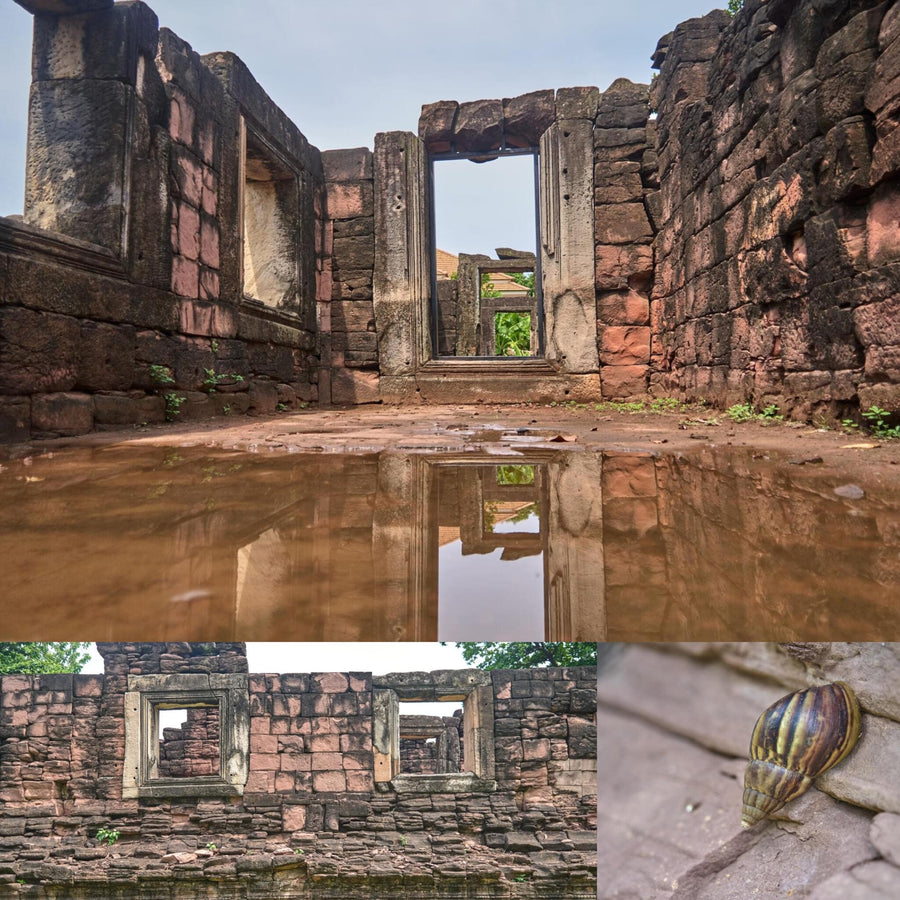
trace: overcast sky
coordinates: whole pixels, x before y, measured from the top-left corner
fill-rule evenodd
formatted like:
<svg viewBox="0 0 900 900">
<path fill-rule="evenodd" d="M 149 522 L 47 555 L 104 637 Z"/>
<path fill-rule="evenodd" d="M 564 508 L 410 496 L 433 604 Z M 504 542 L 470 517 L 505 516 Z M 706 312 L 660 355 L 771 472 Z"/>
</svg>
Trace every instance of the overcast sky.
<svg viewBox="0 0 900 900">
<path fill-rule="evenodd" d="M 426 0 L 252 0 L 150 0 L 161 24 L 172 29 L 201 53 L 229 49 L 241 57 L 270 96 L 281 106 L 311 142 L 321 149 L 372 146 L 376 131 L 416 130 L 421 104 L 443 99 L 466 100 L 512 96 L 538 89 L 595 84 L 603 90 L 619 76 L 645 82 L 651 78 L 650 57 L 659 38 L 681 21 L 725 5 L 724 0 L 615 0 L 455 0 L 443 4 Z M 23 202 L 25 129 L 30 64 L 31 16 L 11 0 L 0 0 L 0 159 L 0 213 L 21 212 Z"/>
</svg>

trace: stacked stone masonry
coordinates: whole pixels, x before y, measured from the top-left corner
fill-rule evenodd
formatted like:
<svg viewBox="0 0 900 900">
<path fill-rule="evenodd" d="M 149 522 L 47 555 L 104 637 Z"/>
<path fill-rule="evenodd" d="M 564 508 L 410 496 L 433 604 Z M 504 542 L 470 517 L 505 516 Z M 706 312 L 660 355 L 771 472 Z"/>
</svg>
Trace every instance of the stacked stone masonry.
<svg viewBox="0 0 900 900">
<path fill-rule="evenodd" d="M 834 416 L 871 405 L 900 412 L 900 309 L 897 304 L 900 223 L 897 180 L 900 166 L 897 125 L 900 10 L 893 3 L 864 0 L 825 3 L 747 0 L 733 21 L 724 11 L 686 22 L 661 41 L 654 60 L 661 70 L 651 92 L 651 103 L 657 110 L 661 221 L 655 242 L 656 268 L 652 307 L 652 384 L 659 393 L 710 398 L 724 404 L 751 398 L 762 407 L 774 403 L 797 417 Z"/>
<path fill-rule="evenodd" d="M 0 762 L 3 771 L 0 813 L 0 884 L 33 897 L 111 898 L 140 897 L 190 898 L 259 896 L 259 890 L 278 897 L 511 897 L 556 896 L 592 898 L 595 894 L 596 671 L 586 668 L 476 673 L 487 684 L 492 707 L 495 780 L 488 790 L 444 792 L 438 788 L 409 786 L 409 778 L 434 779 L 433 775 L 408 775 L 402 792 L 390 781 L 375 782 L 373 747 L 373 677 L 365 673 L 248 675 L 241 645 L 155 644 L 100 644 L 107 666 L 106 675 L 2 676 Z M 241 794 L 229 797 L 192 796 L 123 798 L 128 681 L 166 671 L 169 675 L 243 678 L 249 698 L 249 772 Z M 380 676 L 379 684 L 417 684 L 415 675 Z M 423 685 L 432 678 L 452 682 L 464 673 L 417 673 Z M 119 833 L 112 845 L 103 844 L 96 836 L 100 828 Z"/>
<path fill-rule="evenodd" d="M 661 40 L 652 59 L 660 72 L 650 87 L 619 79 L 604 92 L 590 86 L 537 91 L 514 98 L 425 104 L 417 131 L 377 134 L 373 152 L 366 148 L 318 152 L 231 53 L 196 54 L 142 3 L 21 1 L 36 17 L 24 218 L 0 219 L 0 440 L 13 441 L 159 422 L 292 409 L 307 403 L 454 402 L 628 398 L 646 393 L 704 399 L 719 405 L 750 401 L 798 418 L 835 420 L 873 406 L 900 413 L 898 146 L 898 12 L 886 0 L 747 0 L 734 18 L 720 10 L 682 24 Z M 489 153 L 503 147 L 537 151 L 541 173 L 540 255 L 546 336 L 544 358 L 469 363 L 431 356 L 428 158 L 433 153 Z M 78 140 L 67 139 L 70 122 L 78 122 Z"/>
</svg>

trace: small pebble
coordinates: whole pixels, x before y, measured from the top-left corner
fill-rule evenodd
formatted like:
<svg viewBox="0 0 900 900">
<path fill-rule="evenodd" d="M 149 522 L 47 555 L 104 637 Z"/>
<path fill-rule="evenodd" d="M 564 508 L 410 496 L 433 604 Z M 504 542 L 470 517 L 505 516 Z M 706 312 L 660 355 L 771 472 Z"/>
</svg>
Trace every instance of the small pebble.
<svg viewBox="0 0 900 900">
<path fill-rule="evenodd" d="M 851 484 L 847 484 L 835 488 L 834 493 L 841 498 L 853 500 L 858 500 L 865 497 L 865 491 L 857 485 Z"/>
</svg>

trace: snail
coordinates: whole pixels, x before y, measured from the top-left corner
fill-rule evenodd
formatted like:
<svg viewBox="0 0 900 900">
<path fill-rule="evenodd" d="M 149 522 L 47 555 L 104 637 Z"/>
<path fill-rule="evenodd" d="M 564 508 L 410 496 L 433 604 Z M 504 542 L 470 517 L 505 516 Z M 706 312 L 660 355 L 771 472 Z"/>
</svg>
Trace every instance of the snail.
<svg viewBox="0 0 900 900">
<path fill-rule="evenodd" d="M 750 758 L 745 775 L 742 816 L 742 827 L 751 827 L 806 791 L 816 777 L 843 760 L 855 746 L 860 731 L 860 712 L 858 702 L 851 688 L 843 682 L 836 682 L 791 693 L 772 704 L 758 719 L 751 738 Z"/>
</svg>

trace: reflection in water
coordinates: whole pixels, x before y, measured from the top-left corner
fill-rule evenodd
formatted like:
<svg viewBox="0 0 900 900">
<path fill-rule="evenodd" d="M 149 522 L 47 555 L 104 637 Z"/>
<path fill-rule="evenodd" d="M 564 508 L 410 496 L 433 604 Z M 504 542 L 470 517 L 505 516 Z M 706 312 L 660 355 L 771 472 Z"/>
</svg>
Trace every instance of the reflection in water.
<svg viewBox="0 0 900 900">
<path fill-rule="evenodd" d="M 430 454 L 276 456 L 121 446 L 3 462 L 0 470 L 0 614 L 7 640 L 368 640 L 501 639 L 598 640 L 895 639 L 900 637 L 900 486 L 883 484 L 877 494 L 850 500 L 834 492 L 846 479 L 826 467 L 792 467 L 735 449 L 709 449 L 681 457 L 533 449 L 513 460 Z"/>
<path fill-rule="evenodd" d="M 546 533 L 542 527 L 545 499 L 543 466 L 525 465 L 436 465 L 438 488 L 437 511 L 439 516 L 437 573 L 438 639 L 443 640 L 526 640 L 545 631 L 544 544 Z"/>
</svg>

